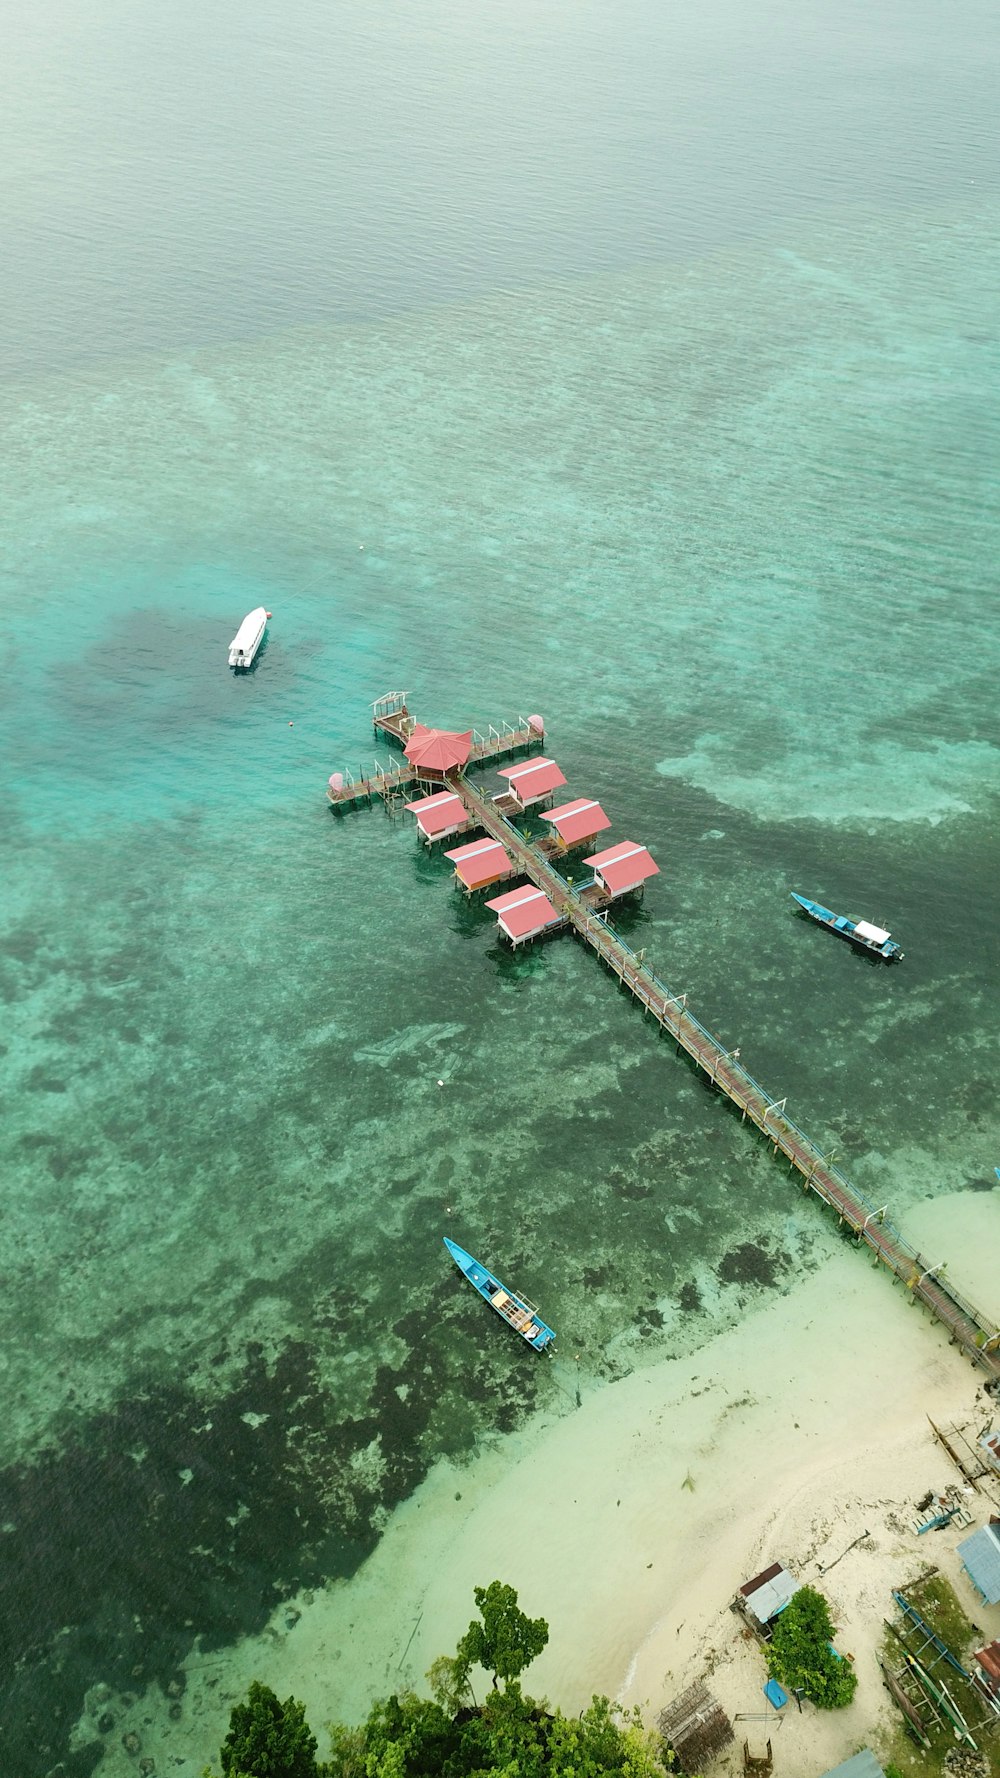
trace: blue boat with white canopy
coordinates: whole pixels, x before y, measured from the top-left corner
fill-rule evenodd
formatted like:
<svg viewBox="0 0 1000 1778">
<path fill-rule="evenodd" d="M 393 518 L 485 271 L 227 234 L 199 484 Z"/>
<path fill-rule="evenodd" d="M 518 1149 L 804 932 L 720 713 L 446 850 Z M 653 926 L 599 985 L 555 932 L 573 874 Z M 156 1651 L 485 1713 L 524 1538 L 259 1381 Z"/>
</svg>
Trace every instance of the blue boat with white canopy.
<svg viewBox="0 0 1000 1778">
<path fill-rule="evenodd" d="M 477 1291 L 506 1323 L 537 1351 L 554 1349 L 555 1332 L 543 1322 L 536 1309 L 521 1295 L 506 1288 L 497 1277 L 456 1243 L 445 1237 L 443 1242 L 455 1263 Z"/>
<path fill-rule="evenodd" d="M 856 947 L 889 962 L 900 961 L 904 954 L 898 944 L 892 940 L 889 931 L 864 920 L 854 921 L 843 915 L 837 915 L 821 905 L 792 891 L 793 898 L 810 917 Z"/>
</svg>

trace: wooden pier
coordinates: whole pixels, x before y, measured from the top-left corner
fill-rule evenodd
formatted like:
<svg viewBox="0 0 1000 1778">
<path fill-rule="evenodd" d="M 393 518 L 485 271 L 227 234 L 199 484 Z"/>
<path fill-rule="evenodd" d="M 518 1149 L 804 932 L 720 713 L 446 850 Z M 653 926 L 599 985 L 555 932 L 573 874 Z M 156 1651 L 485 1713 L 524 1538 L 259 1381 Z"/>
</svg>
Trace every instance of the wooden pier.
<svg viewBox="0 0 1000 1778">
<path fill-rule="evenodd" d="M 530 842 L 491 799 L 484 796 L 462 771 L 447 773 L 446 784 L 460 796 L 473 822 L 504 845 L 513 868 L 542 890 L 581 942 L 589 946 L 662 1031 L 666 1031 L 717 1091 L 723 1093 L 771 1144 L 774 1155 L 783 1154 L 804 1188 L 833 1208 L 842 1224 L 852 1231 L 857 1245 L 867 1247 L 878 1263 L 947 1329 L 953 1343 L 994 1379 L 1000 1379 L 1000 1329 L 942 1277 L 943 1264 L 930 1266 L 887 1219 L 887 1207 L 871 1203 L 787 1115 L 785 1098 L 771 1095 L 694 1015 L 684 994 L 673 993 L 611 927 L 599 905 L 603 893 L 589 884 L 580 893 L 557 871 L 541 846 Z M 508 745 L 495 751 L 508 751 L 542 737 L 511 729 Z"/>
</svg>

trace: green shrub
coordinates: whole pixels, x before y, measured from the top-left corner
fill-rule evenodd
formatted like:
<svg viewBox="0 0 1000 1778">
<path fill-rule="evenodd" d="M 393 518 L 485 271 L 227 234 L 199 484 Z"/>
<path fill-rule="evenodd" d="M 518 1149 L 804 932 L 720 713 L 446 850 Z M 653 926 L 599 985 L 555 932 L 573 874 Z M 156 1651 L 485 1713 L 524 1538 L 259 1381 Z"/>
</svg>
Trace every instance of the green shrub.
<svg viewBox="0 0 1000 1778">
<path fill-rule="evenodd" d="M 849 1704 L 856 1690 L 857 1676 L 850 1662 L 837 1656 L 831 1646 L 834 1631 L 826 1601 L 814 1588 L 802 1586 L 777 1618 L 768 1650 L 769 1670 L 789 1691 L 800 1691 L 820 1708 L 838 1708 Z"/>
</svg>

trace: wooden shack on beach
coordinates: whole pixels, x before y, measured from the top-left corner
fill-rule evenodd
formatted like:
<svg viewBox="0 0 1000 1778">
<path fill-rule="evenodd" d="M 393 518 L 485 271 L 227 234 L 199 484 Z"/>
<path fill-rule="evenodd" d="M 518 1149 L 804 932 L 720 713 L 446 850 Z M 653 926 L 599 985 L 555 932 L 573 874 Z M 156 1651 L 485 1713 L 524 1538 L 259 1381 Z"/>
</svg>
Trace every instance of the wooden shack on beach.
<svg viewBox="0 0 1000 1778">
<path fill-rule="evenodd" d="M 668 1750 L 675 1755 L 683 1774 L 700 1773 L 734 1738 L 734 1730 L 725 1712 L 702 1681 L 696 1681 L 661 1711 L 657 1720 L 659 1731 Z"/>
</svg>

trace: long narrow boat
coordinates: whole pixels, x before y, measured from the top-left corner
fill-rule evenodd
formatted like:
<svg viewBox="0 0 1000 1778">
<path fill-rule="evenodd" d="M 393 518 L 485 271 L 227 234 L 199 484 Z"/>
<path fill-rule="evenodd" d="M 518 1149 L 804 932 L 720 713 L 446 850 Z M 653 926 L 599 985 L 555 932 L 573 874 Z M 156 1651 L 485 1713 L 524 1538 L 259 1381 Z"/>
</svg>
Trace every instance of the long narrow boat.
<svg viewBox="0 0 1000 1778">
<path fill-rule="evenodd" d="M 508 1289 L 486 1268 L 456 1243 L 445 1237 L 444 1244 L 457 1266 L 477 1291 L 506 1323 L 537 1351 L 554 1348 L 555 1332 L 543 1322 L 536 1309 L 523 1296 Z"/>
<path fill-rule="evenodd" d="M 792 897 L 810 917 L 859 949 L 880 957 L 887 962 L 900 961 L 904 954 L 898 944 L 892 941 L 888 931 L 863 920 L 854 921 L 843 915 L 836 915 L 821 905 L 792 891 Z"/>
</svg>

